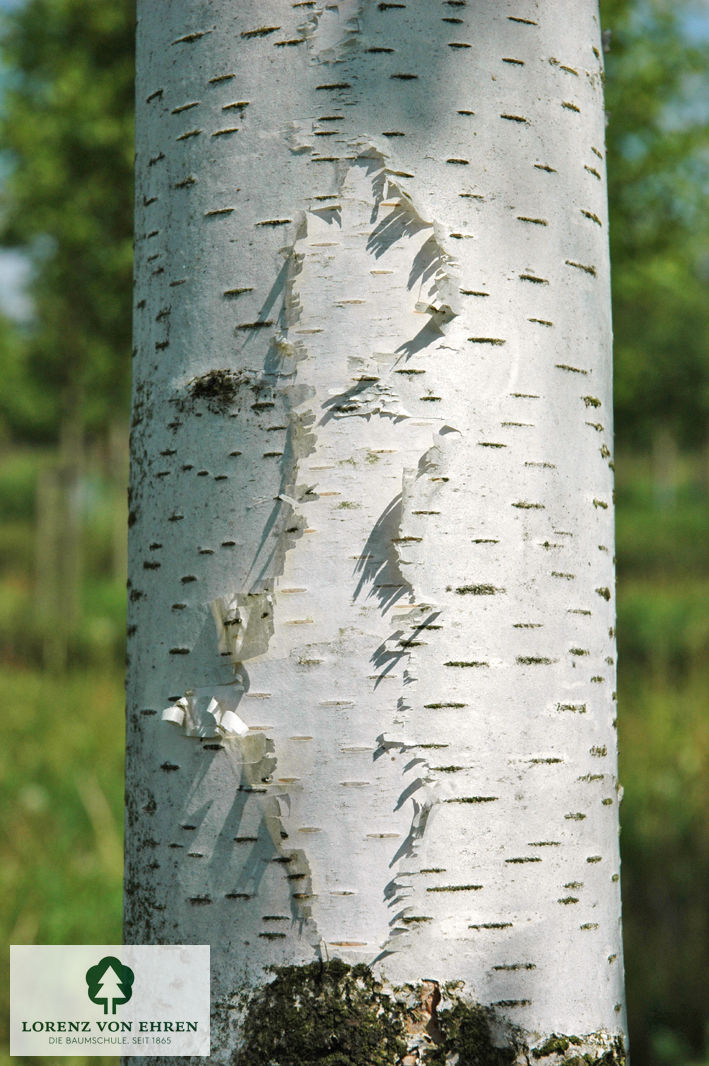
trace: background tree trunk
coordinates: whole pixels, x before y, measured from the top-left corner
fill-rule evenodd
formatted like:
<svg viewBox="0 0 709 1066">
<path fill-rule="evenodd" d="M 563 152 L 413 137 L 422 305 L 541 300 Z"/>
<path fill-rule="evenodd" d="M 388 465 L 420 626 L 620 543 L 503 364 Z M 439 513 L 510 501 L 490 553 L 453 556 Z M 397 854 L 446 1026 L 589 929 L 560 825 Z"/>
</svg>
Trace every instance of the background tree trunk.
<svg viewBox="0 0 709 1066">
<path fill-rule="evenodd" d="M 81 422 L 67 419 L 62 424 L 58 463 L 44 469 L 38 481 L 36 505 L 35 563 L 36 599 L 42 637 L 42 659 L 44 667 L 52 673 L 60 673 L 66 668 L 69 649 L 76 636 L 81 617 L 81 596 L 83 580 L 82 480 L 86 466 Z"/>
<path fill-rule="evenodd" d="M 368 963 L 388 982 L 449 981 L 542 1041 L 553 1033 L 584 1034 L 577 1052 L 603 1053 L 623 1027 L 615 744 L 611 356 L 600 32 L 593 0 L 501 3 L 247 2 L 138 4 L 137 297 L 132 463 L 126 935 L 130 941 L 212 944 L 215 1062 L 225 1062 L 238 1040 L 234 997 L 268 979 L 267 967 L 333 958 Z"/>
</svg>

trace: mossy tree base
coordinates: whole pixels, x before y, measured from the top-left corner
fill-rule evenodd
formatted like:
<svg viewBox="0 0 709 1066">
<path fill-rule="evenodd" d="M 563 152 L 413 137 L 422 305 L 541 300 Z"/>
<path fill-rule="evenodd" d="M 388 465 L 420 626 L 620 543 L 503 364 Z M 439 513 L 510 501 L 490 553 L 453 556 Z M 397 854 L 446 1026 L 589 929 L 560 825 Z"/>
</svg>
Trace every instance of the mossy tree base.
<svg viewBox="0 0 709 1066">
<path fill-rule="evenodd" d="M 249 999 L 244 1014 L 242 1044 L 232 1063 L 236 1066 L 446 1066 L 628 1066 L 622 1038 L 602 1032 L 584 1036 L 552 1035 L 535 1039 L 503 1020 L 490 1008 L 465 1001 L 452 986 L 439 987 L 436 981 L 424 980 L 419 984 L 386 989 L 365 964 L 350 966 L 339 960 L 276 968 L 274 980 L 255 992 Z"/>
</svg>

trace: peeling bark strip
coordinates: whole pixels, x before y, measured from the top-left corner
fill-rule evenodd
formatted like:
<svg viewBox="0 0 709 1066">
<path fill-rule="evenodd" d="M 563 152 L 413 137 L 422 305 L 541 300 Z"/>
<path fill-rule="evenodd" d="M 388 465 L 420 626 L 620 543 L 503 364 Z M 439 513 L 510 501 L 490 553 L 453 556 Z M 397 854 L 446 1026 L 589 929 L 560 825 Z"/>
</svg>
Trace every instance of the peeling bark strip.
<svg viewBox="0 0 709 1066">
<path fill-rule="evenodd" d="M 615 756 L 612 454 L 609 297 L 599 31 L 594 0 L 553 0 L 514 12 L 492 0 L 470 3 L 258 2 L 139 1 L 135 357 L 130 532 L 126 937 L 132 941 L 211 943 L 214 1061 L 301 1062 L 319 1037 L 298 1005 L 283 1008 L 306 1044 L 257 1043 L 251 1020 L 296 982 L 317 1016 L 329 1001 L 353 1042 L 325 1048 L 321 1061 L 473 1066 L 483 1053 L 497 1066 L 525 1053 L 547 1066 L 579 1060 L 621 1066 L 623 1025 Z"/>
</svg>

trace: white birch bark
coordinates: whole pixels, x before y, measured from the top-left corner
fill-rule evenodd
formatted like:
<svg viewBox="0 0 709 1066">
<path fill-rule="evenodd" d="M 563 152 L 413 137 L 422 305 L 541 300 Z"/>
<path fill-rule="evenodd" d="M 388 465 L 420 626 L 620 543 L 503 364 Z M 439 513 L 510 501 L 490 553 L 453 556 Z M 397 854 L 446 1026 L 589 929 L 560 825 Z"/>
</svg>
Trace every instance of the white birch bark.
<svg viewBox="0 0 709 1066">
<path fill-rule="evenodd" d="M 267 966 L 332 957 L 371 964 L 388 982 L 462 981 L 466 994 L 535 1034 L 623 1032 L 615 738 L 611 358 L 601 47 L 596 0 L 290 1 L 141 0 L 138 25 L 137 294 L 132 476 L 126 932 L 130 941 L 212 944 L 215 1061 L 225 1061 L 237 1037 L 226 1008 L 235 992 L 268 979 Z"/>
</svg>

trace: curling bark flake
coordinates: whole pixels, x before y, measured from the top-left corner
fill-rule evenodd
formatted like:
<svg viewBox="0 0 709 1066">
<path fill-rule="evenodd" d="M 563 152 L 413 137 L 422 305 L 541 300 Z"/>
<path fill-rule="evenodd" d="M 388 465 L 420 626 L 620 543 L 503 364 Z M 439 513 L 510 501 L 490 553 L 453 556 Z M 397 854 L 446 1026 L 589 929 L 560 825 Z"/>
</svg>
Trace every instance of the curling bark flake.
<svg viewBox="0 0 709 1066">
<path fill-rule="evenodd" d="M 212 944 L 215 1061 L 226 1061 L 239 1036 L 229 1009 L 237 993 L 267 980 L 267 967 L 335 957 L 370 964 L 387 982 L 460 981 L 467 996 L 497 1009 L 529 1034 L 623 1032 L 615 753 L 611 359 L 600 33 L 594 0 L 478 0 L 474 3 L 267 0 L 142 2 L 138 6 L 136 337 L 132 466 L 126 936 L 131 941 Z"/>
</svg>

